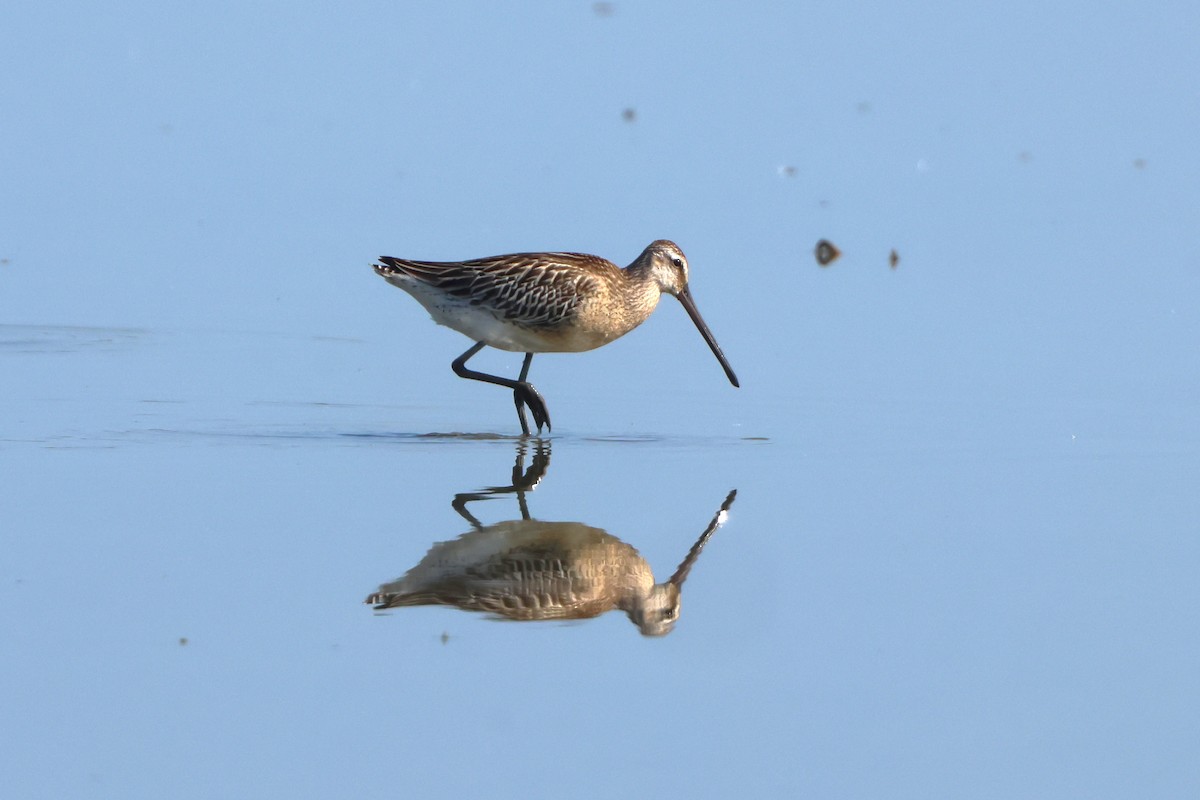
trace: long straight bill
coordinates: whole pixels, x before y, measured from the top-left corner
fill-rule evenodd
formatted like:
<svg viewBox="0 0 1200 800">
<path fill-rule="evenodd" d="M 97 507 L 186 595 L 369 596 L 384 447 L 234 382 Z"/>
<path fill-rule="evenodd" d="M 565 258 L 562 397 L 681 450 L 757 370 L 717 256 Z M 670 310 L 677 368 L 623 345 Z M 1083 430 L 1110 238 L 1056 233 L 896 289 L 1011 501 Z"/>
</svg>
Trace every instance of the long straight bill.
<svg viewBox="0 0 1200 800">
<path fill-rule="evenodd" d="M 696 308 L 689 289 L 685 287 L 677 296 L 689 316 L 720 363 L 732 385 L 736 387 L 740 386 L 737 378 L 718 344 Z"/>
</svg>

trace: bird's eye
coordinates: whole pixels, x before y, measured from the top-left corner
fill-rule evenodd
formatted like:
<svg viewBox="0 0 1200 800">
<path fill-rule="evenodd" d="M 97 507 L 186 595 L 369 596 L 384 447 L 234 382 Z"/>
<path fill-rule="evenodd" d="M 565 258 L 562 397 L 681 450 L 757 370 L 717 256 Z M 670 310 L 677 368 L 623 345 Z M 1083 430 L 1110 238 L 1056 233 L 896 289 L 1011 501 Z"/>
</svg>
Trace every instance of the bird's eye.
<svg viewBox="0 0 1200 800">
<path fill-rule="evenodd" d="M 677 267 L 682 267 L 682 259 L 678 257 L 673 257 L 672 260 L 673 265 Z"/>
</svg>

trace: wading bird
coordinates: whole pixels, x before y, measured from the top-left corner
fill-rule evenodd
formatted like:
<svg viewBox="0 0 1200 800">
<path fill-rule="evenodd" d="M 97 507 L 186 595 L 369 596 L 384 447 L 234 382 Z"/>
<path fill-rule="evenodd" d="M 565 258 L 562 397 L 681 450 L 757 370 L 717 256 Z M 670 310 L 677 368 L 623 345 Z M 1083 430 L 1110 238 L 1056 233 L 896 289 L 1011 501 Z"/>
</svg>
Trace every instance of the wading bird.
<svg viewBox="0 0 1200 800">
<path fill-rule="evenodd" d="M 678 298 L 735 387 L 740 383 L 699 313 L 689 292 L 689 268 L 682 250 L 672 241 L 658 240 L 651 244 L 625 269 L 594 255 L 556 252 L 511 254 L 459 262 L 432 262 L 383 257 L 373 267 L 385 280 L 409 293 L 426 308 L 434 320 L 473 339 L 476 343 L 451 363 L 453 371 L 461 377 L 500 385 L 512 389 L 523 434 L 531 433 L 524 413 L 527 406 L 539 433 L 543 425 L 550 431 L 550 418 L 542 395 L 526 380 L 534 353 L 581 352 L 598 348 L 626 334 L 646 320 L 654 310 L 663 292 Z M 465 363 L 485 346 L 526 354 L 517 380 L 469 370 Z"/>
</svg>

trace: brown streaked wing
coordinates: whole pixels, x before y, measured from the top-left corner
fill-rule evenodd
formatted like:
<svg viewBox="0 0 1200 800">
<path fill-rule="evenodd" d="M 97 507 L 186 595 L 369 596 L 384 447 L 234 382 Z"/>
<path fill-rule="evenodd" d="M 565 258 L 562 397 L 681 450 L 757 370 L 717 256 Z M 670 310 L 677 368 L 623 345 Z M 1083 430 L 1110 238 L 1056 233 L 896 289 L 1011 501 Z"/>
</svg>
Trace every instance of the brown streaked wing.
<svg viewBox="0 0 1200 800">
<path fill-rule="evenodd" d="M 380 262 L 472 305 L 491 309 L 510 322 L 537 327 L 555 327 L 569 322 L 583 297 L 599 289 L 594 271 L 617 268 L 605 260 L 592 255 L 573 253 L 523 253 L 455 262 L 432 262 L 383 257 Z"/>
</svg>

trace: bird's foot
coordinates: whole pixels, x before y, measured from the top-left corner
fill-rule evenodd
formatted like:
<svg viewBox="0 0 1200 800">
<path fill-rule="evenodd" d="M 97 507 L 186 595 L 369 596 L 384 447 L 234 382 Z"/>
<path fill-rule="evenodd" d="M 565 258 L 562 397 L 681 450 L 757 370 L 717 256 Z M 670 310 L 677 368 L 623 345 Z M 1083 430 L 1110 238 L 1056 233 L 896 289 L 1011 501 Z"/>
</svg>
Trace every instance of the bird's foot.
<svg viewBox="0 0 1200 800">
<path fill-rule="evenodd" d="M 521 383 L 514 390 L 514 399 L 524 436 L 530 434 L 524 411 L 526 406 L 532 414 L 534 423 L 537 428 L 539 435 L 544 425 L 549 433 L 551 429 L 551 422 L 544 400 L 538 391 L 529 383 Z"/>
</svg>

